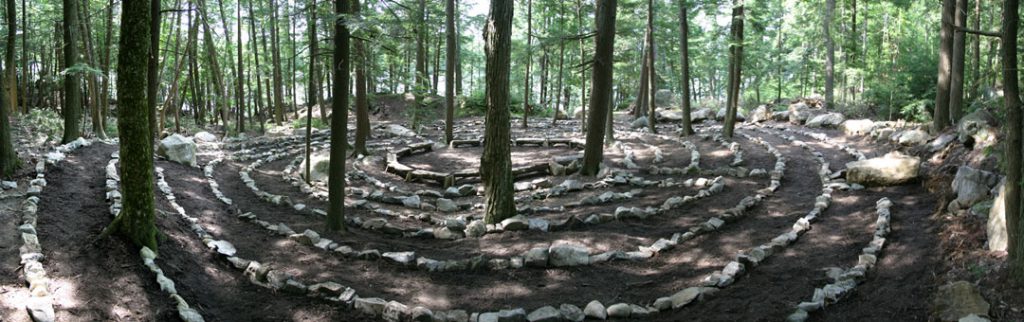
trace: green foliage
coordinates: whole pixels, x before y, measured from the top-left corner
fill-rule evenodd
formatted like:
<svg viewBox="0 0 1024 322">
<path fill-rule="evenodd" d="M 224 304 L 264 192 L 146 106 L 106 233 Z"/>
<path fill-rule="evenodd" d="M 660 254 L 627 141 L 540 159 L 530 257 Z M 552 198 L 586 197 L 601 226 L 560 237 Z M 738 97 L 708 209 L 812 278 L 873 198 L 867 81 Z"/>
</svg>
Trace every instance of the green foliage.
<svg viewBox="0 0 1024 322">
<path fill-rule="evenodd" d="M 325 129 L 329 129 L 330 125 L 325 123 L 322 119 L 315 115 L 314 116 L 311 125 L 314 128 L 323 130 Z M 299 118 L 292 120 L 292 125 L 291 123 L 292 128 L 297 129 L 303 129 L 306 127 L 307 123 L 306 117 L 304 115 Z"/>
<path fill-rule="evenodd" d="M 34 128 L 37 132 L 45 135 L 50 140 L 58 140 L 63 133 L 63 119 L 56 111 L 48 109 L 33 109 L 26 115 L 22 116 L 21 124 L 27 124 Z"/>
<path fill-rule="evenodd" d="M 918 122 L 931 122 L 931 115 L 929 106 L 932 102 L 931 100 L 923 99 L 917 99 L 899 108 L 900 116 L 911 121 Z"/>
</svg>

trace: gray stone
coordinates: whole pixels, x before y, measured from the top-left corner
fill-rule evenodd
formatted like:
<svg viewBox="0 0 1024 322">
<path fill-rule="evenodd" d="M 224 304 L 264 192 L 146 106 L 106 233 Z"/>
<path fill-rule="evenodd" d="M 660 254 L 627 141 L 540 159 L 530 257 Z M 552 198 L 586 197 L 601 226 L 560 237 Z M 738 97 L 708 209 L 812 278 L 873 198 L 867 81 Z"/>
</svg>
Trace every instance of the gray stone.
<svg viewBox="0 0 1024 322">
<path fill-rule="evenodd" d="M 788 110 L 789 122 L 796 124 L 802 124 L 809 118 L 810 114 L 810 107 L 806 104 L 802 102 L 798 102 L 793 104 L 789 105 Z"/>
<path fill-rule="evenodd" d="M 529 221 L 526 217 L 521 215 L 517 215 L 506 219 L 501 222 L 501 226 L 505 231 L 526 230 L 530 228 Z"/>
<path fill-rule="evenodd" d="M 548 231 L 550 226 L 550 222 L 545 219 L 535 218 L 531 218 L 528 220 L 529 224 L 529 229 L 534 230 L 544 231 Z"/>
<path fill-rule="evenodd" d="M 875 125 L 874 121 L 867 119 L 858 119 L 854 120 L 847 120 L 843 121 L 840 125 L 840 129 L 847 135 L 865 135 L 869 134 L 873 130 Z"/>
<path fill-rule="evenodd" d="M 701 294 L 701 288 L 697 287 L 689 287 L 670 296 L 670 298 L 672 305 L 672 309 L 678 309 L 692 302 L 698 298 Z"/>
<path fill-rule="evenodd" d="M 320 238 L 319 234 L 314 231 L 307 229 L 301 234 L 294 235 L 297 241 L 302 244 L 311 246 L 319 242 Z"/>
<path fill-rule="evenodd" d="M 456 239 L 460 238 L 461 236 L 458 232 L 448 227 L 441 227 L 433 230 L 433 234 L 434 238 L 447 240 Z"/>
<path fill-rule="evenodd" d="M 805 124 L 809 127 L 835 127 L 841 125 L 845 121 L 845 117 L 839 113 L 833 112 L 829 113 L 818 115 L 812 118 Z"/>
<path fill-rule="evenodd" d="M 987 245 L 990 251 L 1007 251 L 1008 237 L 1005 216 L 1005 200 L 1007 192 L 1006 188 L 1005 179 L 1000 182 L 997 188 L 998 193 L 988 214 L 986 229 L 987 235 Z"/>
<path fill-rule="evenodd" d="M 459 207 L 455 202 L 450 199 L 440 198 L 436 199 L 437 210 L 443 212 L 453 212 L 458 211 Z"/>
<path fill-rule="evenodd" d="M 52 304 L 52 299 L 48 297 L 35 297 L 27 299 L 26 308 L 30 317 L 35 322 L 54 322 L 56 319 L 54 310 Z"/>
<path fill-rule="evenodd" d="M 411 251 L 405 252 L 386 252 L 381 255 L 384 258 L 392 261 L 398 264 L 405 266 L 412 266 L 416 263 L 416 259 L 415 252 Z"/>
<path fill-rule="evenodd" d="M 805 310 L 798 310 L 786 317 L 786 322 L 803 322 L 807 320 L 808 318 L 808 314 Z"/>
<path fill-rule="evenodd" d="M 759 105 L 751 112 L 747 120 L 752 123 L 758 123 L 770 120 L 772 115 L 771 110 L 765 105 Z"/>
<path fill-rule="evenodd" d="M 315 284 L 309 286 L 308 289 L 310 292 L 332 296 L 339 296 L 345 290 L 344 286 L 338 283 L 334 282 L 324 282 Z"/>
<path fill-rule="evenodd" d="M 546 267 L 548 263 L 549 252 L 549 248 L 533 248 L 524 253 L 523 258 L 525 265 L 535 267 Z"/>
<path fill-rule="evenodd" d="M 566 320 L 576 322 L 585 320 L 585 315 L 583 311 L 578 307 L 574 305 L 570 304 L 561 304 L 559 308 L 559 312 L 562 318 Z"/>
<path fill-rule="evenodd" d="M 166 158 L 170 161 L 190 166 L 196 166 L 196 154 L 197 150 L 195 142 L 190 138 L 185 137 L 178 134 L 173 134 L 161 140 L 158 146 L 157 153 L 158 155 Z"/>
<path fill-rule="evenodd" d="M 973 314 L 984 317 L 988 316 L 990 306 L 981 295 L 980 291 L 972 284 L 966 281 L 958 281 L 939 287 L 934 299 L 934 309 L 935 315 L 941 321 L 957 321 L 961 318 Z"/>
<path fill-rule="evenodd" d="M 404 197 L 400 199 L 403 206 L 410 208 L 420 208 L 421 202 L 421 198 L 417 195 L 414 195 L 410 196 Z"/>
<path fill-rule="evenodd" d="M 956 200 L 962 208 L 969 207 L 977 202 L 989 197 L 990 191 L 999 181 L 999 176 L 994 173 L 965 166 L 960 166 L 951 185 L 954 193 L 957 195 Z"/>
<path fill-rule="evenodd" d="M 385 306 L 382 312 L 382 317 L 385 321 L 392 322 L 398 322 L 405 321 L 409 314 L 409 310 L 408 306 L 396 301 L 389 301 Z"/>
<path fill-rule="evenodd" d="M 418 322 L 430 322 L 434 321 L 436 317 L 432 311 L 428 309 L 423 307 L 418 306 L 412 308 L 409 312 L 409 316 L 411 321 Z"/>
<path fill-rule="evenodd" d="M 210 143 L 218 141 L 218 140 L 217 136 L 209 132 L 205 131 L 201 131 L 193 135 L 193 140 L 198 143 Z"/>
<path fill-rule="evenodd" d="M 638 129 L 642 128 L 650 126 L 649 125 L 649 124 L 647 116 L 640 116 L 633 120 L 630 125 L 632 129 Z"/>
<path fill-rule="evenodd" d="M 909 130 L 900 132 L 895 135 L 895 141 L 899 144 L 906 146 L 914 146 L 926 144 L 929 141 L 930 137 L 927 132 L 920 130 Z"/>
<path fill-rule="evenodd" d="M 963 317 L 958 320 L 958 322 L 990 322 L 989 318 L 982 317 L 975 314 L 970 314 L 970 315 Z"/>
<path fill-rule="evenodd" d="M 230 243 L 226 241 L 222 240 L 215 240 L 207 245 L 215 249 L 218 253 L 225 256 L 230 257 L 234 256 L 237 252 L 235 247 Z"/>
<path fill-rule="evenodd" d="M 608 317 L 615 318 L 627 318 L 632 314 L 632 309 L 630 305 L 626 303 L 618 303 L 607 307 L 607 313 Z"/>
<path fill-rule="evenodd" d="M 568 244 L 561 244 L 559 245 L 554 245 L 549 248 L 549 252 L 548 259 L 551 265 L 557 267 L 589 265 L 589 249 L 582 245 Z"/>
<path fill-rule="evenodd" d="M 17 187 L 17 182 L 15 181 L 0 181 L 0 188 L 1 186 L 3 190 L 9 190 L 16 189 Z"/>
<path fill-rule="evenodd" d="M 846 176 L 848 182 L 870 186 L 887 186 L 903 184 L 918 178 L 920 169 L 921 162 L 919 158 L 890 153 L 883 157 L 851 162 L 846 164 L 847 169 Z"/>
<path fill-rule="evenodd" d="M 695 111 L 691 112 L 691 122 L 696 123 L 709 119 L 712 117 L 712 112 L 711 110 L 706 108 L 702 108 Z"/>
<path fill-rule="evenodd" d="M 474 220 L 468 224 L 465 230 L 466 236 L 471 237 L 480 237 L 487 233 L 487 229 L 485 223 L 481 220 Z"/>
<path fill-rule="evenodd" d="M 593 300 L 586 305 L 583 311 L 586 317 L 599 320 L 607 320 L 608 316 L 605 306 L 601 303 L 599 301 Z"/>
<path fill-rule="evenodd" d="M 533 311 L 528 314 L 526 320 L 532 322 L 548 322 L 561 321 L 562 319 L 561 313 L 558 310 L 551 306 L 544 306 Z"/>
<path fill-rule="evenodd" d="M 382 299 L 378 298 L 357 298 L 353 303 L 354 309 L 362 313 L 373 316 L 380 316 L 383 312 L 384 308 L 388 303 Z"/>
<path fill-rule="evenodd" d="M 294 294 L 305 294 L 308 290 L 307 286 L 300 282 L 296 280 L 290 278 L 285 281 L 284 286 L 280 289 L 284 292 Z"/>
<path fill-rule="evenodd" d="M 496 312 L 481 313 L 478 319 L 478 322 L 517 322 L 526 321 L 527 316 L 525 310 L 521 308 L 510 310 L 503 310 Z"/>
</svg>

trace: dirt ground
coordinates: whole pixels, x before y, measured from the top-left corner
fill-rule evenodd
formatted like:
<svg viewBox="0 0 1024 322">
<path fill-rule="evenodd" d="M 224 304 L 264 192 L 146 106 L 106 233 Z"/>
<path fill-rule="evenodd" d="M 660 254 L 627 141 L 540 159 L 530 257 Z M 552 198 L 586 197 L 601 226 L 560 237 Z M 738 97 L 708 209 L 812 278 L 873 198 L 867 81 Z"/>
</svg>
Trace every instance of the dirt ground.
<svg viewBox="0 0 1024 322">
<path fill-rule="evenodd" d="M 592 299 L 608 305 L 620 302 L 646 304 L 692 285 L 734 259 L 737 252 L 769 242 L 811 209 L 822 187 L 818 177 L 808 170 L 820 167 L 811 153 L 769 129 L 765 133 L 742 127 L 737 131 L 762 139 L 780 150 L 789 160 L 781 188 L 738 220 L 645 260 L 612 262 L 568 268 L 528 268 L 493 271 L 428 272 L 384 261 L 355 259 L 303 245 L 235 217 L 247 211 L 272 224 L 283 223 L 297 232 L 312 229 L 342 245 L 385 252 L 414 251 L 416 255 L 440 260 L 519 255 L 530 248 L 558 243 L 585 244 L 593 253 L 617 250 L 632 251 L 712 218 L 771 182 L 765 177 L 724 177 L 725 191 L 654 217 L 578 226 L 560 232 L 517 231 L 453 240 L 405 237 L 354 227 L 343 233 L 328 233 L 320 216 L 260 200 L 242 181 L 238 171 L 253 161 L 221 163 L 213 172 L 221 191 L 235 202 L 229 206 L 215 198 L 201 169 L 158 160 L 179 204 L 215 238 L 229 241 L 237 248 L 239 257 L 256 260 L 287 272 L 306 283 L 333 281 L 354 288 L 361 297 L 379 297 L 433 310 L 462 309 L 479 312 L 521 307 L 530 311 L 542 306 L 568 303 L 583 307 Z M 828 281 L 824 271 L 830 267 L 851 267 L 872 236 L 876 201 L 885 196 L 893 201 L 893 230 L 876 266 L 855 292 L 824 311 L 810 314 L 813 321 L 928 321 L 932 293 L 946 270 L 941 234 L 949 229 L 935 213 L 941 200 L 921 183 L 834 193 L 832 205 L 796 243 L 765 261 L 714 296 L 679 310 L 659 313 L 643 320 L 674 321 L 780 321 Z M 104 166 L 117 147 L 99 144 L 71 153 L 67 161 L 49 169 L 40 209 L 39 233 L 49 275 L 53 278 L 59 320 L 178 320 L 172 303 L 160 290 L 134 250 L 119 239 L 93 240 L 110 219 L 103 196 Z M 353 321 L 371 319 L 339 304 L 270 290 L 251 284 L 242 272 L 210 251 L 158 192 L 159 264 L 176 285 L 179 293 L 209 321 Z M 23 310 L 11 305 L 24 291 L 18 269 L 15 205 L 3 199 L 0 241 L 0 321 L 23 321 Z M 633 151 L 641 168 L 629 172 L 651 180 L 696 178 L 708 175 L 650 175 L 645 169 L 653 164 L 654 146 L 661 150 L 666 160 L 657 166 L 687 167 L 691 152 L 676 142 L 653 136 L 622 136 L 623 145 Z M 636 198 L 531 215 L 554 223 L 598 213 L 613 213 L 617 207 L 658 207 L 667 197 L 693 195 L 699 189 L 646 187 Z M 260 189 L 312 207 L 326 209 L 327 203 L 304 193 L 281 178 L 294 156 L 263 164 L 250 174 Z M 416 217 L 424 213 L 434 218 L 481 215 L 478 207 L 447 214 L 381 203 L 380 207 L 393 211 L 390 217 L 350 206 L 360 198 L 349 195 L 346 215 L 382 219 L 407 230 L 434 226 Z M 478 166 L 479 148 L 459 148 L 402 158 L 403 163 L 437 171 L 452 171 Z M 520 205 L 559 207 L 605 191 L 626 192 L 636 187 L 616 186 L 572 192 L 547 199 L 526 198 L 535 191 L 519 191 Z M 691 137 L 701 155 L 702 169 L 727 168 L 733 155 L 717 142 Z M 378 161 L 359 166 L 367 175 L 406 191 L 444 190 L 434 183 L 407 182 L 385 171 Z M 537 130 L 514 129 L 513 137 L 580 136 L 578 121 L 565 121 L 550 127 L 550 120 L 537 120 Z M 747 168 L 772 169 L 776 159 L 760 145 L 738 136 Z M 577 152 L 568 148 L 513 147 L 517 165 Z M 822 153 L 834 172 L 854 158 L 834 146 L 788 131 Z M 814 129 L 854 146 L 869 156 L 882 155 L 893 147 L 842 135 L 839 131 Z M 620 168 L 624 151 L 607 148 L 606 163 Z M 1014 299 L 1003 309 L 994 309 L 994 317 L 1014 320 Z M 369 192 L 376 188 L 365 180 L 350 179 L 348 187 Z M 534 177 L 556 185 L 570 178 L 591 183 L 594 178 L 564 177 Z M 468 138 L 479 119 L 468 119 L 458 129 Z M 481 196 L 466 196 L 455 201 L 472 205 L 485 202 Z M 385 149 L 400 147 L 385 137 L 372 138 Z M 439 129 L 427 126 L 423 137 L 437 137 Z M 978 231 L 977 223 L 964 223 L 965 230 Z M 984 285 L 997 286 L 998 280 L 985 280 Z M 670 135 L 669 125 L 660 131 Z"/>
</svg>

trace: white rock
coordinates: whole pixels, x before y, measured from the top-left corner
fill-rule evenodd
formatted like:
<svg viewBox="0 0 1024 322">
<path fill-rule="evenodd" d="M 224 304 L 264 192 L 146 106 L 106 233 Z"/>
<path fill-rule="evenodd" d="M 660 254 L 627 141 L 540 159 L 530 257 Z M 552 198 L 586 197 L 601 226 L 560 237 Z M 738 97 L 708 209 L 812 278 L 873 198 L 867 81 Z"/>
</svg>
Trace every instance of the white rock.
<svg viewBox="0 0 1024 322">
<path fill-rule="evenodd" d="M 550 265 L 557 267 L 589 265 L 589 249 L 584 246 L 572 244 L 561 244 L 559 245 L 554 245 L 549 248 L 549 253 L 548 257 Z"/>
<path fill-rule="evenodd" d="M 902 184 L 917 178 L 920 170 L 920 158 L 899 155 L 890 153 L 883 157 L 851 162 L 846 164 L 847 170 L 847 181 L 851 183 L 861 184 L 867 186 L 886 186 Z"/>
<path fill-rule="evenodd" d="M 168 159 L 170 161 L 190 166 L 196 166 L 196 153 L 197 151 L 195 142 L 190 138 L 185 137 L 178 134 L 173 134 L 160 141 L 157 152 L 157 154 Z"/>
<path fill-rule="evenodd" d="M 585 316 L 589 318 L 600 320 L 607 320 L 608 316 L 605 306 L 601 303 L 595 300 L 588 303 L 585 307 L 583 311 Z"/>
</svg>

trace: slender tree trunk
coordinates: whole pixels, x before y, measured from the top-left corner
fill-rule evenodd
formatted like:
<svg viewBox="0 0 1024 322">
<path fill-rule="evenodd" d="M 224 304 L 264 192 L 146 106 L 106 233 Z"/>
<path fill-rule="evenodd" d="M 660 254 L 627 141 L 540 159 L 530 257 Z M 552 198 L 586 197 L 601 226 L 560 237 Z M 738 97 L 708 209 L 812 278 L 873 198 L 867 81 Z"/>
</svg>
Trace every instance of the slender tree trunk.
<svg viewBox="0 0 1024 322">
<path fill-rule="evenodd" d="M 581 133 L 586 133 L 587 129 L 587 110 L 586 108 L 588 103 L 587 94 L 587 80 L 586 67 L 581 67 L 580 70 L 580 78 L 581 86 L 580 90 L 581 126 Z M 582 0 L 576 0 L 576 6 L 577 34 L 583 34 L 582 4 Z M 580 37 L 578 45 L 580 53 L 580 57 L 579 58 L 582 66 L 586 58 L 585 43 L 584 39 Z"/>
<path fill-rule="evenodd" d="M 255 98 L 256 119 L 258 120 L 261 132 L 263 132 L 265 123 L 263 116 L 263 111 L 267 109 L 263 103 L 262 71 L 259 58 L 259 47 L 256 40 L 255 25 L 255 17 L 252 2 L 254 0 L 248 0 L 247 4 L 249 15 L 249 35 L 250 43 L 252 48 L 255 67 L 256 83 L 257 88 Z M 321 106 L 321 113 L 324 114 L 325 107 Z M 270 104 L 269 100 L 266 104 Z M 322 117 L 326 119 L 326 115 Z"/>
<path fill-rule="evenodd" d="M 690 72 L 688 38 L 688 21 L 687 17 L 688 1 L 682 0 L 680 3 L 679 15 L 680 25 L 680 48 L 681 74 L 682 120 L 681 136 L 687 136 L 694 134 L 690 113 L 691 113 L 690 80 Z"/>
<path fill-rule="evenodd" d="M 835 0 L 826 0 L 826 9 L 825 16 L 823 20 L 823 30 L 826 43 L 825 70 L 825 108 L 834 108 L 834 87 L 835 79 L 834 75 L 835 45 L 830 28 L 834 16 L 835 6 Z"/>
<path fill-rule="evenodd" d="M 530 101 L 531 87 L 530 81 L 532 77 L 531 73 L 532 53 L 532 0 L 527 0 L 527 33 L 526 35 L 527 39 L 526 52 L 527 57 L 526 62 L 526 69 L 524 75 L 523 106 L 523 111 L 522 128 L 528 128 L 528 117 L 531 111 Z"/>
<path fill-rule="evenodd" d="M 92 130 L 94 134 L 101 138 L 106 138 L 102 125 L 97 99 L 100 94 L 98 91 L 98 81 L 92 73 L 86 76 L 87 86 L 87 103 L 90 111 Z M 86 36 L 83 39 L 83 46 L 86 56 L 87 63 L 90 67 L 94 67 L 98 66 L 95 58 L 92 40 L 91 24 L 90 20 L 86 15 L 90 10 L 88 1 L 82 1 L 78 13 L 80 30 L 84 31 Z"/>
<path fill-rule="evenodd" d="M 416 15 L 416 37 L 415 78 L 414 95 L 416 99 L 412 112 L 411 123 L 412 130 L 418 132 L 418 117 L 419 111 L 422 107 L 423 97 L 427 92 L 429 86 L 427 76 L 427 71 L 426 34 L 426 0 L 419 0 L 418 11 Z"/>
<path fill-rule="evenodd" d="M 245 132 L 245 118 L 246 104 L 243 90 L 243 86 L 245 78 L 243 57 L 242 28 L 241 0 L 236 3 L 237 53 L 237 72 L 235 76 L 236 78 L 236 105 L 238 113 L 237 124 L 238 133 L 241 134 Z"/>
<path fill-rule="evenodd" d="M 556 124 L 560 113 L 565 110 L 565 106 L 559 96 L 559 94 L 564 92 L 563 86 L 564 74 L 565 48 L 565 40 L 560 30 L 558 39 L 559 43 L 559 57 L 558 80 L 556 88 L 554 92 L 555 104 L 555 110 L 552 119 L 552 125 Z M 564 28 L 565 25 L 564 20 L 564 2 L 559 2 L 559 28 Z"/>
<path fill-rule="evenodd" d="M 955 123 L 959 120 L 963 112 L 964 88 L 965 52 L 965 33 L 961 31 L 955 31 L 953 40 L 951 65 L 952 69 L 951 73 L 950 94 L 949 105 L 951 121 Z M 956 0 L 955 19 L 955 25 L 962 27 L 966 26 L 966 20 L 967 0 Z"/>
<path fill-rule="evenodd" d="M 355 39 L 356 55 L 355 61 L 356 65 L 355 71 L 356 113 L 356 133 L 354 149 L 351 154 L 354 157 L 361 155 L 370 155 L 366 147 L 366 142 L 370 135 L 370 130 L 368 105 L 367 66 L 370 57 L 366 53 L 366 43 L 361 39 Z M 353 0 L 353 5 L 352 10 L 354 15 L 359 16 L 361 10 L 359 0 Z"/>
<path fill-rule="evenodd" d="M 102 81 L 102 92 L 100 98 L 100 113 L 101 127 L 106 129 L 106 116 L 110 106 L 109 102 L 110 94 L 110 75 L 111 63 L 110 54 L 112 45 L 113 31 L 113 16 L 114 0 L 109 0 L 106 13 L 106 33 L 104 43 L 102 67 L 103 74 Z"/>
<path fill-rule="evenodd" d="M 954 31 L 953 25 L 954 21 L 954 12 L 957 0 L 943 0 L 942 12 L 939 55 L 938 64 L 938 80 L 934 110 L 933 115 L 933 125 L 932 130 L 937 133 L 950 125 L 950 112 L 951 66 Z"/>
<path fill-rule="evenodd" d="M 459 32 L 461 17 L 460 4 L 459 0 L 455 0 L 454 8 L 455 24 L 454 30 L 455 36 L 455 71 L 454 69 L 455 77 L 454 83 L 455 85 L 455 95 L 458 96 L 464 95 L 463 88 L 463 72 L 462 67 L 461 44 L 461 33 Z"/>
<path fill-rule="evenodd" d="M 157 125 L 157 104 L 158 88 L 160 80 L 158 79 L 159 71 L 159 60 L 160 62 L 159 48 L 161 28 L 161 21 L 160 0 L 152 0 L 149 7 L 151 11 L 150 16 L 150 31 L 147 35 L 151 37 L 149 42 L 150 48 L 148 52 L 149 58 L 147 69 L 147 78 L 146 97 L 149 110 L 149 127 L 150 133 L 149 138 L 150 142 L 156 142 L 159 138 L 159 131 L 161 127 Z"/>
<path fill-rule="evenodd" d="M 1022 113 L 1020 99 L 1017 44 L 1019 20 L 1019 5 L 1018 0 L 1005 0 L 1003 10 L 1002 58 L 1003 64 L 1004 97 L 1007 119 L 1006 165 L 1007 167 L 1005 208 L 1006 224 L 1008 234 L 1009 274 L 1010 278 L 1018 285 L 1024 284 L 1024 212 L 1021 208 L 1021 201 L 1024 197 L 1021 187 L 1022 177 L 1022 157 L 1022 148 Z"/>
<path fill-rule="evenodd" d="M 491 0 L 484 34 L 486 55 L 486 89 L 487 111 L 485 119 L 484 150 L 481 158 L 480 171 L 484 187 L 486 202 L 484 214 L 485 223 L 494 224 L 517 214 L 514 198 L 513 179 L 511 168 L 509 116 L 509 75 L 511 51 L 511 39 L 513 15 L 513 0 Z"/>
<path fill-rule="evenodd" d="M 273 102 L 274 120 L 278 125 L 282 125 L 285 120 L 285 115 L 283 97 L 283 90 L 280 51 L 279 45 L 278 26 L 277 22 L 278 18 L 276 0 L 270 0 L 271 20 L 271 28 L 270 32 L 271 36 L 272 48 L 273 82 Z"/>
<path fill-rule="evenodd" d="M 610 124 L 612 108 L 613 60 L 617 0 L 597 0 L 596 4 L 595 19 L 596 32 L 595 37 L 595 51 L 592 70 L 592 82 L 593 89 L 590 104 L 590 114 L 585 146 L 583 164 L 581 171 L 583 175 L 593 176 L 597 174 L 603 160 L 604 136 L 612 131 Z"/>
<path fill-rule="evenodd" d="M 8 92 L 8 107 L 11 111 L 16 113 L 18 110 L 18 86 L 15 64 L 15 47 L 17 27 L 17 14 L 15 0 L 6 0 L 6 13 L 5 17 L 8 30 L 5 51 L 5 57 L 4 64 L 6 73 L 7 72 L 4 83 Z"/>
<path fill-rule="evenodd" d="M 9 109 L 8 105 L 9 101 L 5 99 L 3 91 L 0 91 L 0 179 L 11 177 L 20 166 L 20 162 L 14 149 L 12 143 L 11 128 L 8 117 L 8 112 L 16 108 Z M 9 29 L 7 47 L 7 57 L 9 62 L 12 62 L 14 42 L 13 39 L 14 27 L 12 22 L 14 19 L 14 0 L 7 0 L 6 4 L 7 8 L 8 24 Z M 0 75 L 4 75 L 5 78 L 11 74 L 0 70 Z M 9 64 L 5 64 L 4 68 L 9 69 L 13 69 L 13 65 Z"/>
<path fill-rule="evenodd" d="M 340 231 L 345 229 L 345 184 L 347 133 L 347 109 L 349 97 L 349 30 L 343 15 L 349 14 L 349 0 L 335 0 L 334 36 L 333 67 L 333 88 L 332 110 L 330 160 L 328 185 L 329 193 L 329 206 L 327 218 L 327 229 L 331 231 Z"/>
<path fill-rule="evenodd" d="M 440 66 L 441 48 L 443 41 L 442 37 L 437 37 L 435 42 L 434 59 L 434 66 L 432 76 L 432 80 L 431 93 L 436 96 L 438 92 L 438 87 L 440 70 Z"/>
<path fill-rule="evenodd" d="M 151 1 L 122 1 L 121 37 L 118 54 L 117 77 L 118 126 L 120 139 L 120 167 L 122 191 L 125 197 L 122 211 L 112 225 L 116 231 L 137 246 L 157 250 L 153 180 L 153 146 L 150 139 L 151 132 L 149 115 L 152 108 L 147 99 L 147 84 L 149 80 L 150 46 L 152 20 L 159 18 L 151 16 Z"/>
<path fill-rule="evenodd" d="M 446 105 L 445 116 L 445 141 L 450 143 L 453 139 L 453 129 L 455 105 L 457 64 L 456 60 L 457 50 L 457 45 L 455 23 L 455 0 L 446 0 L 446 52 L 445 85 L 445 101 Z"/>
<path fill-rule="evenodd" d="M 651 133 L 657 133 L 656 128 L 656 94 L 657 88 L 656 81 L 657 79 L 655 65 L 655 52 L 653 19 L 655 13 L 653 0 L 648 0 L 647 35 L 648 50 L 647 52 L 648 84 L 647 93 L 649 106 L 648 115 L 648 126 Z"/>
<path fill-rule="evenodd" d="M 739 101 L 741 99 L 740 90 L 742 79 L 743 43 L 744 15 L 744 0 L 734 0 L 733 11 L 733 18 L 731 32 L 733 36 L 731 48 L 731 59 L 730 70 L 732 74 L 730 78 L 729 90 L 730 92 L 727 107 L 727 111 L 723 128 L 723 135 L 728 138 L 733 137 Z"/>
<path fill-rule="evenodd" d="M 981 80 L 981 53 L 980 55 L 981 49 L 980 45 L 981 43 L 981 35 L 974 35 L 972 65 L 972 80 L 971 78 L 972 89 L 969 96 L 973 99 L 980 97 Z M 981 12 L 981 0 L 975 0 L 975 6 L 973 24 L 973 29 L 980 30 Z"/>
<path fill-rule="evenodd" d="M 80 77 L 79 73 L 64 73 L 64 96 L 62 110 L 64 114 L 64 131 L 61 143 L 68 143 L 80 137 L 80 131 L 79 122 L 82 107 L 81 100 Z M 65 27 L 63 28 L 63 55 L 64 66 L 68 67 L 72 67 L 78 64 L 77 42 L 78 36 L 78 28 L 74 27 L 78 24 L 77 19 L 77 0 L 63 0 L 63 14 Z"/>
<path fill-rule="evenodd" d="M 30 73 L 30 68 L 28 64 L 28 58 L 29 54 L 28 49 L 27 40 L 29 36 L 29 29 L 27 25 L 27 11 L 26 0 L 22 0 L 21 6 L 22 8 L 21 14 L 22 26 L 22 54 L 21 58 L 22 74 L 21 88 L 22 96 L 22 100 L 21 105 L 24 113 L 28 113 L 29 109 L 31 96 L 29 84 L 31 80 Z"/>
</svg>

